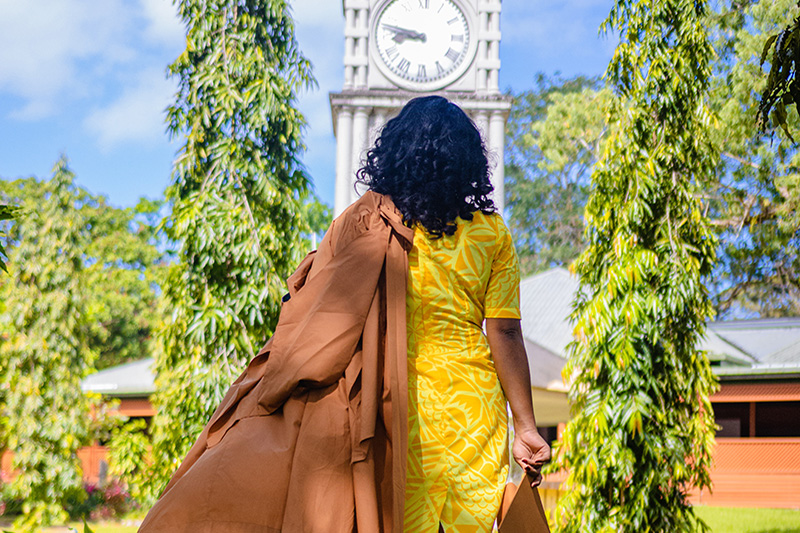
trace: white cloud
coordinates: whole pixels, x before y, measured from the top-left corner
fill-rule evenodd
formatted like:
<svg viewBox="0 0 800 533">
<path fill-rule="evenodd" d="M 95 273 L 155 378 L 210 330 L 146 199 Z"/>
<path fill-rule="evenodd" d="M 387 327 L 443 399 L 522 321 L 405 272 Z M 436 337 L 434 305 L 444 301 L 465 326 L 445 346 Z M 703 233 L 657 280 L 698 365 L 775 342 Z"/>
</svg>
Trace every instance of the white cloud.
<svg viewBox="0 0 800 533">
<path fill-rule="evenodd" d="M 4 93 L 17 97 L 21 102 L 21 107 L 12 111 L 12 118 L 31 120 L 45 118 L 77 100 L 100 99 L 119 90 L 118 82 L 154 58 L 147 55 L 166 49 L 177 51 L 182 50 L 184 30 L 171 0 L 40 0 L 0 0 L 0 96 Z"/>
<path fill-rule="evenodd" d="M 166 45 L 172 48 L 183 46 L 185 33 L 185 29 L 180 19 L 177 14 L 177 9 L 171 0 L 141 0 L 142 4 L 143 12 L 146 21 L 145 37 L 150 40 Z"/>
<path fill-rule="evenodd" d="M 343 12 L 341 0 L 295 0 L 289 3 L 293 15 L 298 24 L 332 29 L 335 28 L 339 34 L 343 39 Z"/>
<path fill-rule="evenodd" d="M 107 106 L 95 108 L 83 122 L 88 131 L 96 137 L 98 143 L 103 150 L 109 150 L 123 143 L 130 142 L 138 142 L 153 145 L 163 142 L 165 133 L 164 111 L 171 101 L 175 90 L 175 84 L 165 79 L 164 70 L 151 68 L 140 73 L 137 82 L 129 88 L 124 90 L 118 98 Z"/>
<path fill-rule="evenodd" d="M 24 102 L 23 108 L 13 113 L 17 118 L 35 119 L 48 115 L 63 96 L 87 95 L 93 93 L 93 75 L 113 64 L 130 60 L 135 53 L 121 37 L 131 17 L 126 3 L 121 0 L 105 0 L 101 2 L 82 0 L 39 0 L 28 2 L 16 0 L 0 0 L 0 89 L 22 98 Z"/>
</svg>

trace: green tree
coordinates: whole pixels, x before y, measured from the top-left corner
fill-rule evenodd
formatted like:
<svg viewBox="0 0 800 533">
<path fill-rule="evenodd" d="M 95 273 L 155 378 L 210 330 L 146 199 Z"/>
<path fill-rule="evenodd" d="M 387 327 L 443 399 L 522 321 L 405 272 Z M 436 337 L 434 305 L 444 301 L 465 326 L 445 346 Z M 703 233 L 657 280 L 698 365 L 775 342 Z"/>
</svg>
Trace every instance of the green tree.
<svg viewBox="0 0 800 533">
<path fill-rule="evenodd" d="M 157 319 L 156 290 L 163 259 L 155 245 L 154 220 L 160 203 L 143 200 L 134 208 L 118 209 L 76 185 L 64 157 L 56 164 L 54 177 L 49 182 L 28 178 L 11 181 L 0 180 L 0 200 L 21 206 L 16 223 L 8 232 L 9 276 L 0 278 L 0 374 L 1 437 L 13 452 L 22 475 L 10 486 L 10 496 L 24 498 L 27 511 L 19 526 L 31 530 L 38 524 L 62 521 L 64 499 L 81 496 L 81 474 L 74 450 L 108 432 L 108 406 L 95 405 L 89 417 L 88 405 L 100 399 L 83 396 L 79 381 L 93 369 L 151 355 L 151 332 Z"/>
<path fill-rule="evenodd" d="M 719 4 L 717 11 L 707 13 L 707 26 L 712 32 L 716 54 L 713 61 L 709 104 L 719 120 L 710 137 L 722 156 L 700 194 L 707 202 L 705 207 L 719 241 L 717 265 L 707 280 L 719 318 L 797 316 L 800 312 L 800 180 L 798 150 L 782 129 L 760 133 L 755 127 L 756 110 L 768 79 L 759 66 L 760 55 L 769 41 L 799 11 L 794 0 L 730 1 Z M 562 98 L 557 102 L 550 96 L 538 106 L 535 96 L 541 88 L 519 96 L 512 110 L 508 158 L 510 220 L 526 272 L 572 262 L 583 247 L 582 240 L 573 238 L 584 226 L 580 215 L 589 188 L 562 178 L 565 169 L 579 168 L 585 176 L 594 165 L 608 135 L 596 136 L 590 133 L 606 131 L 601 94 L 586 91 L 585 97 Z M 544 89 L 570 93 L 572 80 L 556 81 Z M 800 120 L 791 112 L 786 118 L 789 130 L 798 130 Z M 576 140 L 597 149 L 576 152 Z"/>
<path fill-rule="evenodd" d="M 798 68 L 800 64 L 800 59 L 795 51 L 800 50 L 800 17 L 795 15 L 794 20 L 783 30 L 770 36 L 765 44 L 760 60 L 761 66 L 769 57 L 770 69 L 766 85 L 761 94 L 761 98 L 758 109 L 758 117 L 759 129 L 763 132 L 769 129 L 771 115 L 775 125 L 780 126 L 791 141 L 795 142 L 787 126 L 787 105 L 795 105 L 795 112 L 800 104 L 800 80 L 798 80 Z M 796 5 L 800 7 L 800 2 Z"/>
<path fill-rule="evenodd" d="M 603 88 L 600 80 L 581 76 L 569 79 L 552 78 L 539 73 L 534 89 L 515 95 L 507 130 L 509 141 L 506 153 L 506 180 L 507 202 L 510 212 L 509 223 L 514 235 L 523 271 L 528 274 L 556 266 L 568 266 L 583 249 L 583 214 L 590 187 L 589 175 L 600 154 L 607 131 L 605 118 L 612 92 Z"/>
<path fill-rule="evenodd" d="M 3 389 L 5 393 L 3 432 L 14 455 L 12 467 L 19 473 L 10 485 L 10 496 L 23 500 L 23 514 L 15 522 L 15 527 L 27 531 L 36 529 L 43 524 L 63 523 L 67 517 L 63 507 L 66 499 L 82 491 L 81 471 L 76 451 L 89 440 L 90 399 L 81 391 L 80 381 L 93 367 L 95 356 L 87 341 L 86 310 L 83 280 L 83 251 L 90 242 L 78 208 L 82 203 L 65 160 L 61 159 L 55 166 L 53 178 L 45 184 L 39 201 L 28 198 L 20 204 L 22 212 L 14 230 L 16 243 L 10 251 L 12 288 L 6 299 L 6 320 L 9 336 L 0 346 Z"/>
<path fill-rule="evenodd" d="M 5 262 L 7 259 L 7 253 L 5 249 L 3 241 L 7 240 L 7 234 L 4 229 L 0 229 L 0 269 L 7 273 L 7 268 Z M 10 205 L 0 204 L 0 223 L 6 221 L 10 221 L 14 219 L 16 210 L 15 206 Z"/>
<path fill-rule="evenodd" d="M 91 195 L 88 191 L 75 186 L 69 209 L 78 213 L 82 232 L 87 233 L 86 246 L 82 252 L 81 283 L 85 305 L 88 345 L 97 356 L 94 366 L 98 369 L 152 356 L 153 331 L 158 322 L 157 305 L 157 290 L 165 269 L 165 256 L 157 247 L 156 220 L 162 202 L 143 199 L 133 208 L 119 208 L 109 205 L 104 197 Z M 26 178 L 10 181 L 0 180 L 0 200 L 22 205 L 35 206 L 47 197 L 50 185 L 35 178 Z M 0 301 L 9 298 L 14 289 L 13 280 L 0 278 Z M 12 230 L 9 234 L 9 247 L 22 245 L 20 232 Z"/>
<path fill-rule="evenodd" d="M 586 249 L 574 264 L 584 290 L 577 295 L 575 310 L 576 337 L 566 369 L 575 416 L 568 424 L 556 453 L 556 467 L 567 469 L 566 496 L 561 500 L 556 520 L 560 532 L 684 532 L 708 529 L 695 517 L 686 495 L 689 488 L 708 486 L 710 454 L 714 439 L 714 420 L 708 398 L 716 384 L 706 356 L 695 348 L 713 311 L 702 279 L 713 270 L 716 242 L 697 194 L 713 174 L 717 156 L 708 133 L 714 119 L 707 104 L 712 49 L 705 25 L 706 5 L 704 1 L 656 0 L 645 2 L 616 0 L 605 26 L 621 36 L 606 75 L 615 92 L 610 131 L 603 155 L 592 175 L 593 191 L 586 207 Z"/>
<path fill-rule="evenodd" d="M 769 81 L 760 68 L 760 57 L 770 38 L 800 11 L 794 0 L 761 0 L 747 2 L 727 1 L 714 17 L 716 60 L 711 90 L 711 104 L 719 119 L 719 127 L 713 131 L 713 140 L 722 153 L 716 172 L 716 182 L 707 188 L 705 195 L 710 200 L 708 214 L 714 221 L 715 230 L 720 237 L 720 260 L 711 278 L 715 304 L 722 317 L 752 316 L 797 316 L 800 311 L 800 224 L 796 214 L 800 196 L 800 154 L 783 130 L 761 133 L 755 128 L 760 96 Z M 800 124 L 796 114 L 789 114 L 785 119 L 789 129 L 795 132 Z"/>
<path fill-rule="evenodd" d="M 158 288 L 162 283 L 167 266 L 165 253 L 158 249 L 157 218 L 162 202 L 142 198 L 134 207 L 121 209 L 109 205 L 103 197 L 98 197 L 84 211 L 85 222 L 90 226 L 92 238 L 85 251 L 87 262 L 84 273 L 88 299 L 89 343 L 98 354 L 96 368 L 101 369 L 152 356 L 154 349 L 154 332 L 159 323 Z"/>
<path fill-rule="evenodd" d="M 285 285 L 284 280 L 300 255 L 309 249 L 302 236 L 310 231 L 303 215 L 309 196 L 308 180 L 298 159 L 303 149 L 301 131 L 305 121 L 295 107 L 297 92 L 313 83 L 310 64 L 300 53 L 294 35 L 294 24 L 284 0 L 180 0 L 177 7 L 187 30 L 186 49 L 169 68 L 180 83 L 176 101 L 168 110 L 169 134 L 186 138 L 175 163 L 172 183 L 166 194 L 172 211 L 162 224 L 168 238 L 179 246 L 177 260 L 170 268 L 164 286 L 164 304 L 169 316 L 159 334 L 160 347 L 156 354 L 157 390 L 153 400 L 158 412 L 153 421 L 153 451 L 150 494 L 160 491 L 222 398 L 229 384 L 273 331 Z"/>
</svg>

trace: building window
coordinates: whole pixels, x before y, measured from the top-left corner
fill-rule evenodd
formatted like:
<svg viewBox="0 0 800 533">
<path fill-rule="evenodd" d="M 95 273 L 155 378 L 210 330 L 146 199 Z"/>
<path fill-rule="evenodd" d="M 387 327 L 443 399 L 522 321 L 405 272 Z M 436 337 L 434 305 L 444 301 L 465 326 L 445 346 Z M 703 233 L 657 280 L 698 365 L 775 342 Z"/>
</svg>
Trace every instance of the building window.
<svg viewBox="0 0 800 533">
<path fill-rule="evenodd" d="M 756 404 L 756 437 L 800 437 L 800 401 L 794 401 L 792 402 L 764 402 Z"/>
<path fill-rule="evenodd" d="M 712 405 L 715 416 L 715 420 L 720 429 L 717 430 L 716 437 L 745 437 L 749 436 L 749 423 L 750 407 L 749 403 L 716 403 Z"/>
</svg>

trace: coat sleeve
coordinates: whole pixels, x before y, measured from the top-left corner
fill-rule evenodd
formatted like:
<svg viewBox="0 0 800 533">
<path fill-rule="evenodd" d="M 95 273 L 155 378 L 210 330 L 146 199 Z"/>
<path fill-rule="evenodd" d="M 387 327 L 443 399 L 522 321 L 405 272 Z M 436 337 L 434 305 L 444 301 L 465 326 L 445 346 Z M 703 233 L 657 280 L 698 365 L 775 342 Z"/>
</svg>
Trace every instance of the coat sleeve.
<svg viewBox="0 0 800 533">
<path fill-rule="evenodd" d="M 335 383 L 343 374 L 358 345 L 384 263 L 389 231 L 379 216 L 365 217 L 356 215 L 337 221 L 337 231 L 331 238 L 333 253 L 329 258 L 284 305 L 273 339 L 270 356 L 265 365 L 264 376 L 253 391 L 257 396 L 260 409 L 269 414 L 279 408 L 298 387 L 322 387 Z"/>
</svg>

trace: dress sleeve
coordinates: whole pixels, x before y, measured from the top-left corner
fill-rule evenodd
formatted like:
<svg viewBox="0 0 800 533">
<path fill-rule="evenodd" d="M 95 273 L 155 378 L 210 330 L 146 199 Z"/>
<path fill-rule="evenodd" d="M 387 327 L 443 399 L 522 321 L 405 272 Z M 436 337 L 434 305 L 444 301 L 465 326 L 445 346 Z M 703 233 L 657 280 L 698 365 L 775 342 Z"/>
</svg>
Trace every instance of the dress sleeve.
<svg viewBox="0 0 800 533">
<path fill-rule="evenodd" d="M 485 318 L 521 318 L 520 309 L 520 268 L 518 259 L 510 232 L 498 215 L 496 224 L 498 248 L 493 260 L 485 300 Z"/>
</svg>

